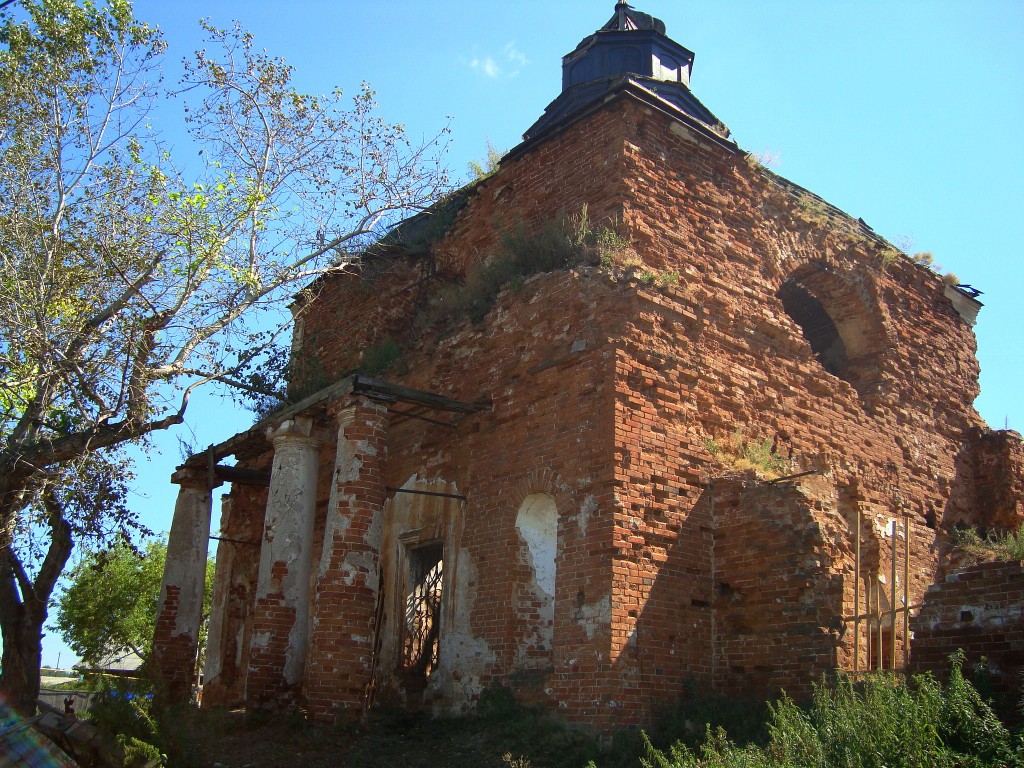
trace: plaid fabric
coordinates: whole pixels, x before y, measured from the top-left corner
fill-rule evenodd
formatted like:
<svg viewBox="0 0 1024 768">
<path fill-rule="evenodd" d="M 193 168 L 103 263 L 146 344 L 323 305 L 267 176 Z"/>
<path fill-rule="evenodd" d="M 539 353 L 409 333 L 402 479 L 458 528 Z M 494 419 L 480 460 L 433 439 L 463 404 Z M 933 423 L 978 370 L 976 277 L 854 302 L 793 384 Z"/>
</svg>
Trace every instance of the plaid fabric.
<svg viewBox="0 0 1024 768">
<path fill-rule="evenodd" d="M 31 721 L 25 721 L 0 701 L 0 768 L 77 768 L 77 764 L 48 739 L 40 734 L 31 727 Z"/>
</svg>

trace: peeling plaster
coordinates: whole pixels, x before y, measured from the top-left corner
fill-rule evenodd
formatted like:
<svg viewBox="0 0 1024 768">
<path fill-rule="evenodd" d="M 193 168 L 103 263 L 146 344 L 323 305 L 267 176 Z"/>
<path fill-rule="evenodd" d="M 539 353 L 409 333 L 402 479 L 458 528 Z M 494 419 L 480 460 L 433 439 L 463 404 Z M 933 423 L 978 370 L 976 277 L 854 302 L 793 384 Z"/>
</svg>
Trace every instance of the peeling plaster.
<svg viewBox="0 0 1024 768">
<path fill-rule="evenodd" d="M 484 640 L 474 635 L 471 622 L 476 610 L 476 570 L 469 552 L 461 548 L 464 506 L 457 499 L 398 493 L 387 501 L 381 532 L 381 573 L 386 579 L 386 604 L 378 672 L 380 687 L 395 692 L 401 697 L 407 696 L 396 674 L 400 658 L 407 572 L 406 548 L 440 540 L 444 547 L 444 580 L 442 589 L 439 665 L 427 682 L 426 696 L 451 713 L 463 712 L 479 697 L 483 687 L 481 681 L 497 661 L 495 655 Z M 459 494 L 458 486 L 441 478 L 424 478 L 417 473 L 407 479 L 400 488 L 438 493 Z"/>
<path fill-rule="evenodd" d="M 596 499 L 593 495 L 587 495 L 581 503 L 578 513 L 574 515 L 574 519 L 579 529 L 580 537 L 585 537 L 587 533 L 587 528 L 592 514 L 599 509 Z"/>
<path fill-rule="evenodd" d="M 174 636 L 186 636 L 193 641 L 197 641 L 201 616 L 212 508 L 212 493 L 204 488 L 182 486 L 177 497 L 161 590 L 160 605 L 165 605 L 168 585 L 178 587 L 178 602 L 174 625 Z"/>
<path fill-rule="evenodd" d="M 521 503 L 516 520 L 516 530 L 526 545 L 529 556 L 529 564 L 534 572 L 536 584 L 544 594 L 553 597 L 555 593 L 558 512 L 554 498 L 546 494 L 531 494 Z"/>
<path fill-rule="evenodd" d="M 584 631 L 588 640 L 593 640 L 599 630 L 610 630 L 612 613 L 610 595 L 604 595 L 595 602 L 582 605 L 575 609 L 573 617 L 576 622 Z"/>
<path fill-rule="evenodd" d="M 250 646 L 254 649 L 262 649 L 266 648 L 270 641 L 271 636 L 269 632 L 259 632 L 252 635 Z"/>
</svg>

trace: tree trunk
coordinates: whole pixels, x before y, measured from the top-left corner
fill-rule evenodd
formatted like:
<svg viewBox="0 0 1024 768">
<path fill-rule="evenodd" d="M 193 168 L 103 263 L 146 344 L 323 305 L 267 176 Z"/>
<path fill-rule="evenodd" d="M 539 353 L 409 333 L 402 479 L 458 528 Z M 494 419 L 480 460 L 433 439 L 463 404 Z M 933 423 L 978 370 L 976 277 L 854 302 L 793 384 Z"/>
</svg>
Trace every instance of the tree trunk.
<svg viewBox="0 0 1024 768">
<path fill-rule="evenodd" d="M 41 649 L 42 629 L 48 615 L 48 606 L 53 589 L 64 568 L 73 548 L 71 529 L 54 497 L 48 493 L 42 502 L 47 510 L 50 530 L 50 543 L 45 557 L 34 580 L 30 580 L 15 551 L 9 545 L 0 551 L 0 633 L 3 639 L 2 668 L 0 675 L 0 694 L 20 714 L 26 717 L 34 715 L 40 686 Z"/>
<path fill-rule="evenodd" d="M 2 623 L 3 648 L 2 659 L 3 670 L 0 676 L 0 693 L 11 707 L 24 717 L 34 716 L 40 685 L 41 647 L 41 634 L 45 616 L 29 616 L 28 611 L 20 610 L 16 620 L 8 622 L 6 612 Z"/>
</svg>

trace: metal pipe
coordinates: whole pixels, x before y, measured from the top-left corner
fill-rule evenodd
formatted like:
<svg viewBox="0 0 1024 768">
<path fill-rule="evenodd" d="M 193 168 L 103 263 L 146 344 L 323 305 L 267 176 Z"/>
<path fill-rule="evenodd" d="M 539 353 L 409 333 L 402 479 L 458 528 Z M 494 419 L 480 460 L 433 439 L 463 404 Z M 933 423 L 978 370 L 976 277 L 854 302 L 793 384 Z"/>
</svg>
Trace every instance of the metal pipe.
<svg viewBox="0 0 1024 768">
<path fill-rule="evenodd" d="M 910 565 L 910 538 L 911 534 L 910 525 L 910 515 L 904 515 L 904 531 L 905 535 L 904 550 L 904 641 L 903 653 L 904 659 L 904 672 L 909 668 L 909 650 L 910 646 L 909 627 L 910 606 L 909 597 Z"/>
<path fill-rule="evenodd" d="M 855 589 L 854 600 L 855 604 L 854 619 L 854 649 L 853 670 L 856 675 L 859 671 L 859 650 L 860 628 L 860 589 L 861 567 L 861 511 L 858 505 L 856 519 L 855 544 Z"/>
<path fill-rule="evenodd" d="M 891 553 L 890 619 L 890 669 L 895 671 L 896 659 L 896 651 L 897 599 L 896 583 L 898 550 L 898 523 L 895 517 L 891 525 L 892 542 Z"/>
</svg>

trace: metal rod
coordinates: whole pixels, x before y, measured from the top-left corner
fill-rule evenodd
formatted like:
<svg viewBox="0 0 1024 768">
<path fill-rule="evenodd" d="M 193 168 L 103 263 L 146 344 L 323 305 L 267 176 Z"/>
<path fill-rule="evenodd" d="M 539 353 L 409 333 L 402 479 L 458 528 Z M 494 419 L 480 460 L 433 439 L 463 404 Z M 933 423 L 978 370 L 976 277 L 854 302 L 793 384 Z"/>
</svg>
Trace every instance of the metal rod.
<svg viewBox="0 0 1024 768">
<path fill-rule="evenodd" d="M 459 499 L 464 501 L 468 498 L 464 495 L 424 491 L 391 487 L 386 487 L 386 492 L 403 493 L 435 497 Z"/>
<path fill-rule="evenodd" d="M 892 541 L 890 603 L 890 670 L 896 670 L 896 643 L 897 611 L 897 592 L 896 585 L 898 550 L 898 523 L 895 517 L 891 525 Z"/>
<path fill-rule="evenodd" d="M 215 536 L 211 535 L 208 539 L 230 543 L 240 544 L 257 547 L 261 546 L 260 542 L 255 542 L 233 539 L 222 537 Z"/>
<path fill-rule="evenodd" d="M 910 607 L 909 596 L 910 564 L 910 538 L 911 534 L 910 525 L 910 515 L 904 515 L 904 531 L 905 535 L 904 550 L 904 613 L 903 617 L 904 621 L 904 645 L 903 649 L 904 665 L 904 672 L 909 668 L 909 651 L 910 647 L 909 628 Z"/>
<path fill-rule="evenodd" d="M 791 480 L 819 473 L 819 470 L 810 470 L 777 478 L 767 481 L 768 484 L 774 484 Z"/>
<path fill-rule="evenodd" d="M 856 519 L 855 546 L 855 589 L 854 600 L 855 604 L 854 619 L 854 649 L 853 670 L 855 674 L 859 672 L 860 609 L 860 581 L 861 559 L 861 511 L 858 504 Z"/>
<path fill-rule="evenodd" d="M 853 621 L 858 618 L 861 620 L 866 622 L 870 619 L 874 617 L 874 614 L 867 613 L 863 613 L 858 616 L 843 617 L 843 621 L 848 622 Z M 910 606 L 911 611 L 916 610 L 922 607 L 922 604 L 917 604 Z"/>
<path fill-rule="evenodd" d="M 390 408 L 391 412 L 397 415 L 404 417 L 416 419 L 433 424 L 449 428 L 454 430 L 457 427 L 451 423 L 423 416 L 415 413 L 394 408 Z"/>
<path fill-rule="evenodd" d="M 874 596 L 874 589 L 870 579 L 864 579 L 864 586 L 867 592 L 867 665 L 864 669 L 869 673 L 877 663 L 871 650 L 879 650 L 874 644 L 874 610 L 871 606 L 871 601 Z"/>
</svg>

